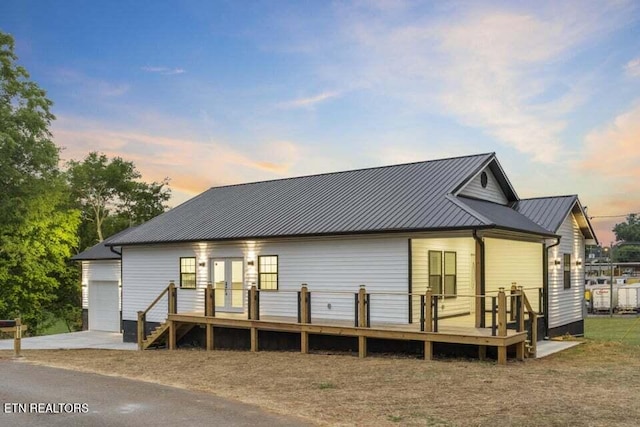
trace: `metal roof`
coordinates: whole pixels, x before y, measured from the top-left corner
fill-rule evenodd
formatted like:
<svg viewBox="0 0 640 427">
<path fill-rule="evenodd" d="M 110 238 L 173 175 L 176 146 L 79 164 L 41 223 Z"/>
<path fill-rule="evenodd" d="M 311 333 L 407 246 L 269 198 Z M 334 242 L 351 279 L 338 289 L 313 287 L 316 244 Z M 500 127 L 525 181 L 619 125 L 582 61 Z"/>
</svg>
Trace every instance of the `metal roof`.
<svg viewBox="0 0 640 427">
<path fill-rule="evenodd" d="M 544 197 L 527 199 L 521 199 L 514 204 L 513 208 L 544 228 L 552 232 L 556 233 L 570 212 L 574 213 L 579 226 L 585 238 L 597 240 L 594 230 L 576 194 L 563 196 Z"/>
<path fill-rule="evenodd" d="M 515 227 L 524 225 L 523 231 L 549 235 L 548 231 L 533 227 L 529 222 L 513 218 L 521 215 L 516 212 L 497 221 L 479 214 L 450 194 L 461 184 L 495 161 L 495 153 L 468 156 L 357 170 L 218 187 L 213 188 L 141 225 L 107 244 L 112 246 L 175 242 L 252 239 L 276 237 L 370 233 L 375 232 L 481 228 L 505 224 Z M 503 215 L 503 211 L 495 209 L 491 213 Z"/>
<path fill-rule="evenodd" d="M 120 255 L 112 251 L 109 243 L 122 236 L 136 227 L 134 226 L 121 231 L 111 236 L 99 243 L 72 257 L 71 260 L 78 261 L 101 260 L 117 260 L 122 259 Z"/>
<path fill-rule="evenodd" d="M 486 223 L 499 228 L 511 230 L 522 231 L 534 234 L 552 236 L 556 234 L 552 231 L 544 228 L 525 216 L 508 206 L 486 201 L 459 196 L 458 199 L 482 217 L 484 218 Z"/>
<path fill-rule="evenodd" d="M 572 195 L 567 196 L 549 197 L 540 198 L 522 199 L 514 204 L 514 209 L 549 231 L 556 232 L 572 208 L 578 196 Z"/>
</svg>

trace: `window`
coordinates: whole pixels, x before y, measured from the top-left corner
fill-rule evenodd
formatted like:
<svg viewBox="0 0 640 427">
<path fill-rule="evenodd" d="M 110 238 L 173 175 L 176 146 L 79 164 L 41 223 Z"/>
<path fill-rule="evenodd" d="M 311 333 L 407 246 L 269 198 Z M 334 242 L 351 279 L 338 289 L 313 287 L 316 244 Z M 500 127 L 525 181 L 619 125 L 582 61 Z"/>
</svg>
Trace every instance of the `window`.
<svg viewBox="0 0 640 427">
<path fill-rule="evenodd" d="M 449 297 L 454 297 L 457 292 L 457 271 L 456 252 L 444 252 L 444 293 Z"/>
<path fill-rule="evenodd" d="M 180 288 L 195 289 L 196 287 L 196 257 L 181 257 L 180 260 Z"/>
<path fill-rule="evenodd" d="M 442 251 L 429 251 L 429 284 L 434 294 L 442 294 Z"/>
<path fill-rule="evenodd" d="M 431 287 L 433 294 L 446 294 L 445 298 L 454 298 L 457 292 L 457 257 L 456 252 L 429 251 L 429 286 Z"/>
<path fill-rule="evenodd" d="M 487 173 L 483 171 L 480 176 L 481 184 L 482 188 L 486 188 L 488 183 L 488 178 Z"/>
<path fill-rule="evenodd" d="M 259 289 L 266 290 L 278 290 L 278 256 L 272 255 L 267 256 L 258 256 L 258 273 L 259 277 L 258 284 Z"/>
<path fill-rule="evenodd" d="M 564 289 L 568 289 L 571 288 L 571 254 L 563 254 L 563 261 L 564 277 L 563 281 L 564 283 Z"/>
</svg>

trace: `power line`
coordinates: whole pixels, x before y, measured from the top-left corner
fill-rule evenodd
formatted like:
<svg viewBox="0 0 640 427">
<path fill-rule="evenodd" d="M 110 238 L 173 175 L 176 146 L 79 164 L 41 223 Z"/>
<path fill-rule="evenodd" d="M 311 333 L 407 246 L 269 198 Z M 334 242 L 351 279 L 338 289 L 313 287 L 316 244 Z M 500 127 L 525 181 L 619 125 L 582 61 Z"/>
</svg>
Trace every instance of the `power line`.
<svg viewBox="0 0 640 427">
<path fill-rule="evenodd" d="M 589 219 L 600 218 L 613 218 L 626 217 L 630 215 L 640 215 L 640 211 L 635 213 L 624 214 L 618 215 L 604 215 L 594 216 L 590 216 Z"/>
</svg>

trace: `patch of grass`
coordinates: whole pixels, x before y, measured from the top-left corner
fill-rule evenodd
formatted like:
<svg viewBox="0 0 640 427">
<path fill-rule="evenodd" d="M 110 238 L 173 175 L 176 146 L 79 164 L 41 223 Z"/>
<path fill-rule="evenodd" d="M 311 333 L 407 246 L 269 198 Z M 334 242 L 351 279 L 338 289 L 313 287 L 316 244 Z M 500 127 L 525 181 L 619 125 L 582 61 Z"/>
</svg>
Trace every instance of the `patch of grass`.
<svg viewBox="0 0 640 427">
<path fill-rule="evenodd" d="M 39 335 L 50 335 L 70 332 L 65 321 L 61 319 L 56 319 L 54 323 L 46 329 L 42 331 L 43 332 Z"/>
<path fill-rule="evenodd" d="M 629 345 L 640 346 L 640 317 L 614 317 L 612 318 L 604 316 L 600 317 L 589 317 L 585 319 L 585 337 L 597 341 L 609 341 L 618 342 Z"/>
<path fill-rule="evenodd" d="M 403 417 L 395 415 L 388 415 L 387 419 L 392 422 L 398 422 L 402 421 Z"/>
<path fill-rule="evenodd" d="M 318 388 L 322 390 L 329 389 L 334 389 L 337 387 L 331 382 L 321 382 L 318 384 Z"/>
</svg>

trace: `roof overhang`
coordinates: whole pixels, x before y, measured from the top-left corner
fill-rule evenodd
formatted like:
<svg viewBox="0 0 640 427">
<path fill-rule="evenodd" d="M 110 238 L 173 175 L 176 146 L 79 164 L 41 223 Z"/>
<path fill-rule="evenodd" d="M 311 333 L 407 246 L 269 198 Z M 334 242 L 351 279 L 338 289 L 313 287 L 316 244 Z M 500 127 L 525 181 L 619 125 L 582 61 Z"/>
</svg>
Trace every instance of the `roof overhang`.
<svg viewBox="0 0 640 427">
<path fill-rule="evenodd" d="M 596 235 L 588 216 L 585 211 L 578 198 L 576 196 L 576 200 L 573 207 L 572 206 L 571 212 L 574 216 L 579 227 L 585 239 L 585 244 L 592 245 L 598 245 L 599 243 Z"/>
</svg>

